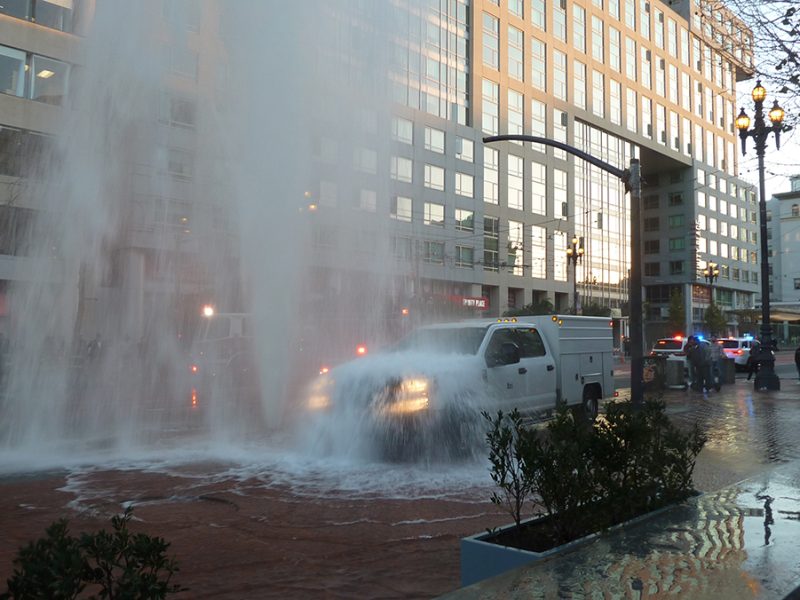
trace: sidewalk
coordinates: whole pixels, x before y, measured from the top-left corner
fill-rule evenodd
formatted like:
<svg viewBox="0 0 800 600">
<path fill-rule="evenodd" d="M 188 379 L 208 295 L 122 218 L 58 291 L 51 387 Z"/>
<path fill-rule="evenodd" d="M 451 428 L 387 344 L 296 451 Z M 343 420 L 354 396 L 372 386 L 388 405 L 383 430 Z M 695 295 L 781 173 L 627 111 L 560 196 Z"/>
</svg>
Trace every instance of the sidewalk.
<svg viewBox="0 0 800 600">
<path fill-rule="evenodd" d="M 695 487 L 705 493 L 636 525 L 606 534 L 564 555 L 519 569 L 443 596 L 448 599 L 565 598 L 664 598 L 786 598 L 800 587 L 800 563 L 797 558 L 800 535 L 800 448 L 796 441 L 800 423 L 800 384 L 795 380 L 782 380 L 782 391 L 753 393 L 751 385 L 725 385 L 720 393 L 704 394 L 671 390 L 664 394 L 668 414 L 678 423 L 699 423 L 710 439 L 698 458 L 695 474 Z"/>
</svg>

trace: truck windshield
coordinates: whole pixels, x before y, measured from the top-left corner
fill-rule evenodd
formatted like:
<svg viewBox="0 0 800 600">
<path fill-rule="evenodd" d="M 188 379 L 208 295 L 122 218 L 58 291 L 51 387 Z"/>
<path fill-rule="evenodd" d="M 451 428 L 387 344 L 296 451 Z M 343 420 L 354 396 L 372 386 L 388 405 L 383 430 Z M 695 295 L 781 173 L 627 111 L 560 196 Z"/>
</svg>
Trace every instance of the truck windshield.
<svg viewBox="0 0 800 600">
<path fill-rule="evenodd" d="M 424 328 L 414 331 L 396 345 L 394 349 L 398 351 L 429 351 L 462 354 L 476 354 L 486 334 L 487 327 L 464 327 L 462 328 Z"/>
</svg>

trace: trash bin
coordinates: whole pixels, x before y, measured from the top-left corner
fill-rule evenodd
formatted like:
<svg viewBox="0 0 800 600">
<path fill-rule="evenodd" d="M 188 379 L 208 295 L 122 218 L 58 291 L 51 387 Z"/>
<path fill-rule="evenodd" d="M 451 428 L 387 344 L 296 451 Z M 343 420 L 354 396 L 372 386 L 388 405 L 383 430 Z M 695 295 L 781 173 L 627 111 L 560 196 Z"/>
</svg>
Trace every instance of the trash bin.
<svg viewBox="0 0 800 600">
<path fill-rule="evenodd" d="M 735 360 L 730 358 L 724 358 L 719 361 L 718 368 L 719 368 L 720 382 L 723 384 L 735 384 Z"/>
<path fill-rule="evenodd" d="M 667 359 L 665 362 L 665 386 L 669 388 L 686 388 L 686 382 L 684 361 L 680 359 Z"/>
<path fill-rule="evenodd" d="M 664 385 L 664 366 L 666 362 L 666 357 L 662 356 L 652 356 L 644 357 L 643 364 L 643 377 L 644 389 L 648 391 L 659 390 L 663 389 Z"/>
</svg>

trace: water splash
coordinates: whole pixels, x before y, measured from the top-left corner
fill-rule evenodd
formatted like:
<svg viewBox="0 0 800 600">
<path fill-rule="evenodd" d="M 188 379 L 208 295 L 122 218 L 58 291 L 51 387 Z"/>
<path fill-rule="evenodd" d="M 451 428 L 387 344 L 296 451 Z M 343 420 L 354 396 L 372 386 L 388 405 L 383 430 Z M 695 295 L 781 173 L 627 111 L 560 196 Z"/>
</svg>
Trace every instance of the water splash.
<svg viewBox="0 0 800 600">
<path fill-rule="evenodd" d="M 388 121 L 386 41 L 397 25 L 391 8 L 378 3 L 319 2 L 314 7 L 244 1 L 234 3 L 198 2 L 180 19 L 159 3 L 97 2 L 88 20 L 77 67 L 72 72 L 70 107 L 64 110 L 45 180 L 27 184 L 41 206 L 37 254 L 27 262 L 32 278 L 11 289 L 10 369 L 1 397 L 0 449 L 7 460 L 34 455 L 39 466 L 183 447 L 191 440 L 206 440 L 206 449 L 263 438 L 282 426 L 297 384 L 323 355 L 341 353 L 336 337 L 358 318 L 358 334 L 381 341 L 386 328 L 381 298 L 392 270 L 387 236 L 381 231 L 370 198 L 388 198 L 382 161 L 388 156 L 386 137 L 377 133 Z M 192 344 L 202 320 L 199 306 L 208 302 L 227 312 L 249 313 L 252 318 L 252 360 L 246 363 L 257 392 L 241 398 L 216 381 L 199 407 L 190 403 Z M 347 281 L 330 274 L 343 266 L 360 275 Z M 352 198 L 364 198 L 359 210 L 352 210 Z M 355 171 L 372 183 L 357 184 Z"/>
</svg>

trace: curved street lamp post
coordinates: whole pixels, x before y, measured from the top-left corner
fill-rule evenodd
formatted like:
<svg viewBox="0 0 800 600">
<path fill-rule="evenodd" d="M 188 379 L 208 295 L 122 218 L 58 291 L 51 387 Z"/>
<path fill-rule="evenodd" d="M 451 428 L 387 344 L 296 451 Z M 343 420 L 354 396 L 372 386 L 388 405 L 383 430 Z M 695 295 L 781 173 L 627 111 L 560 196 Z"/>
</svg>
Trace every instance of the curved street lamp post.
<svg viewBox="0 0 800 600">
<path fill-rule="evenodd" d="M 776 100 L 768 115 L 771 125 L 765 123 L 763 104 L 766 97 L 766 90 L 758 80 L 752 94 L 755 105 L 755 114 L 752 128 L 750 128 L 751 121 L 743 107 L 737 117 L 736 124 L 741 139 L 742 155 L 746 155 L 746 141 L 749 136 L 754 140 L 758 161 L 760 237 L 761 264 L 760 262 L 762 322 L 760 332 L 761 342 L 759 355 L 756 359 L 760 366 L 755 378 L 754 390 L 780 390 L 780 381 L 774 369 L 774 356 L 772 352 L 772 330 L 770 322 L 769 271 L 767 235 L 767 225 L 764 158 L 767 140 L 770 133 L 774 133 L 776 149 L 780 149 L 780 134 L 785 113 Z"/>
</svg>

